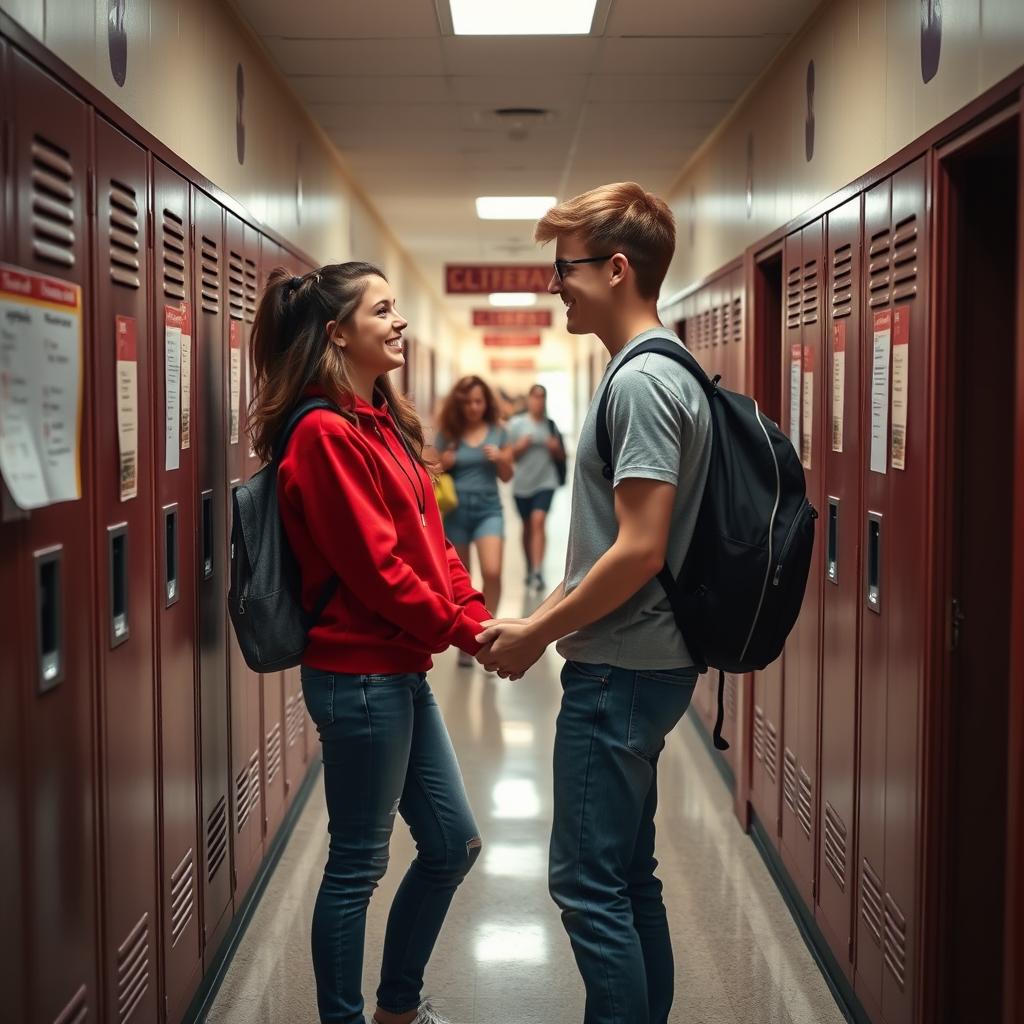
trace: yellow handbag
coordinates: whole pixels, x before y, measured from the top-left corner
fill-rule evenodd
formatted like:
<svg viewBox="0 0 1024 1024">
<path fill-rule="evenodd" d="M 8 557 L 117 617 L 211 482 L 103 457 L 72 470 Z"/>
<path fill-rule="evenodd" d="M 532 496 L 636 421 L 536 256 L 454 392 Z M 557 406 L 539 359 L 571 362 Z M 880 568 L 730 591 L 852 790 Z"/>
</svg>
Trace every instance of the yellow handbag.
<svg viewBox="0 0 1024 1024">
<path fill-rule="evenodd" d="M 458 498 L 453 478 L 449 473 L 442 473 L 434 479 L 433 488 L 436 501 L 442 517 L 446 516 L 458 506 Z"/>
</svg>

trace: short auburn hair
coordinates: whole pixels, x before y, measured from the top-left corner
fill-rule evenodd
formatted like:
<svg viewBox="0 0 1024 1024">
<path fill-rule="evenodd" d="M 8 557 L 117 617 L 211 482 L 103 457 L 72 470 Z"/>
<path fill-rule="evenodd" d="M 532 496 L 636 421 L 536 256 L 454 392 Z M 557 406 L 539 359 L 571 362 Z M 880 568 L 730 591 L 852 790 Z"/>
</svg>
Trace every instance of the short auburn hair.
<svg viewBox="0 0 1024 1024">
<path fill-rule="evenodd" d="M 634 270 L 640 295 L 648 299 L 657 298 L 674 254 L 675 242 L 675 219 L 667 204 L 635 182 L 621 182 L 601 186 L 558 204 L 547 212 L 537 225 L 534 238 L 538 242 L 545 243 L 565 234 L 579 233 L 593 255 L 602 254 L 599 250 L 624 253 Z"/>
</svg>

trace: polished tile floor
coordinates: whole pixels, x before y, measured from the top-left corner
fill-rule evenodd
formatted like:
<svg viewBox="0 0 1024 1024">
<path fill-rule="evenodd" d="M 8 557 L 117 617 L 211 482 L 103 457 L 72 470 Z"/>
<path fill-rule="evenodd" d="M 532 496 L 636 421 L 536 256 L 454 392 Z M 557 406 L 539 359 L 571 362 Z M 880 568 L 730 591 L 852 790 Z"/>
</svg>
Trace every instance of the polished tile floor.
<svg viewBox="0 0 1024 1024">
<path fill-rule="evenodd" d="M 426 975 L 426 991 L 445 1015 L 460 1024 L 580 1024 L 585 997 L 566 936 L 546 888 L 547 844 L 551 818 L 551 750 L 558 703 L 560 660 L 552 649 L 522 681 L 514 684 L 485 675 L 479 668 L 458 669 L 453 650 L 438 658 L 430 678 L 452 736 L 484 842 L 480 860 L 458 892 Z M 686 719 L 668 740 L 659 768 L 658 855 L 676 954 L 676 999 L 671 1021 L 688 1024 L 830 1024 L 844 1020 L 757 851 L 732 814 L 730 796 L 692 724 Z M 208 1019 L 211 1024 L 313 1024 L 318 1021 L 309 951 L 309 924 L 326 853 L 326 815 L 319 783 L 307 803 L 235 956 Z M 393 837 L 390 867 L 369 908 L 363 992 L 371 1009 L 388 906 L 413 851 L 408 831 L 400 821 Z M 523 592 L 518 523 L 510 509 L 503 614 L 521 614 L 531 607 Z M 564 548 L 567 495 L 559 492 L 552 515 L 548 579 L 556 580 Z"/>
</svg>

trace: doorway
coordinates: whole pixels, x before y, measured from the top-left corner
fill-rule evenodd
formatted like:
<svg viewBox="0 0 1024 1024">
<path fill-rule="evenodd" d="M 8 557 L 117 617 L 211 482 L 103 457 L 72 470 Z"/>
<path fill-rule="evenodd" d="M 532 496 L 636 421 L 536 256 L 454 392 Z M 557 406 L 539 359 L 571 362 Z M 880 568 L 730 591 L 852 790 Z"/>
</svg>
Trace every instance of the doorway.
<svg viewBox="0 0 1024 1024">
<path fill-rule="evenodd" d="M 1009 697 L 1015 447 L 1019 181 L 1019 123 L 1016 116 L 1005 116 L 945 154 L 939 165 L 940 288 L 945 291 L 937 325 L 937 344 L 948 347 L 947 433 L 953 485 L 946 503 L 951 527 L 947 578 L 950 586 L 947 630 L 948 672 L 938 753 L 945 772 L 943 968 L 946 989 L 936 1006 L 943 1021 L 1001 1021 L 1003 1008 Z"/>
</svg>

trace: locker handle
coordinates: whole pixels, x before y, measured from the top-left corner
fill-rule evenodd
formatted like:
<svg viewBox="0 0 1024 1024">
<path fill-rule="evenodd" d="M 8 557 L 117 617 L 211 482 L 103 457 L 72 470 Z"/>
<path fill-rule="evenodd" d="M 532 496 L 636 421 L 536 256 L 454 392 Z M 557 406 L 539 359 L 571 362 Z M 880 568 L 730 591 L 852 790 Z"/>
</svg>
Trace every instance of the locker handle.
<svg viewBox="0 0 1024 1024">
<path fill-rule="evenodd" d="M 202 579 L 210 579 L 214 574 L 214 542 L 213 519 L 213 489 L 202 491 L 201 500 L 202 542 Z"/>
<path fill-rule="evenodd" d="M 108 527 L 108 564 L 110 587 L 110 610 L 109 633 L 110 645 L 112 649 L 122 644 L 128 639 L 130 632 L 128 609 L 128 523 L 123 523 Z"/>
<path fill-rule="evenodd" d="M 164 507 L 164 575 L 165 607 L 169 607 L 177 602 L 179 595 L 178 578 L 179 555 L 178 540 L 178 506 L 176 503 Z"/>
<path fill-rule="evenodd" d="M 868 608 L 877 614 L 881 614 L 880 559 L 880 550 L 882 515 L 875 513 L 868 513 L 867 532 L 866 591 L 866 599 Z"/>
<path fill-rule="evenodd" d="M 828 580 L 838 586 L 839 576 L 838 532 L 839 526 L 839 515 L 840 499 L 829 497 L 828 502 L 828 527 L 826 575 Z"/>
<path fill-rule="evenodd" d="M 63 602 L 62 585 L 62 546 L 57 546 L 35 553 L 36 612 L 38 675 L 38 693 L 44 693 L 53 689 L 64 680 L 64 671 L 62 606 Z"/>
</svg>

